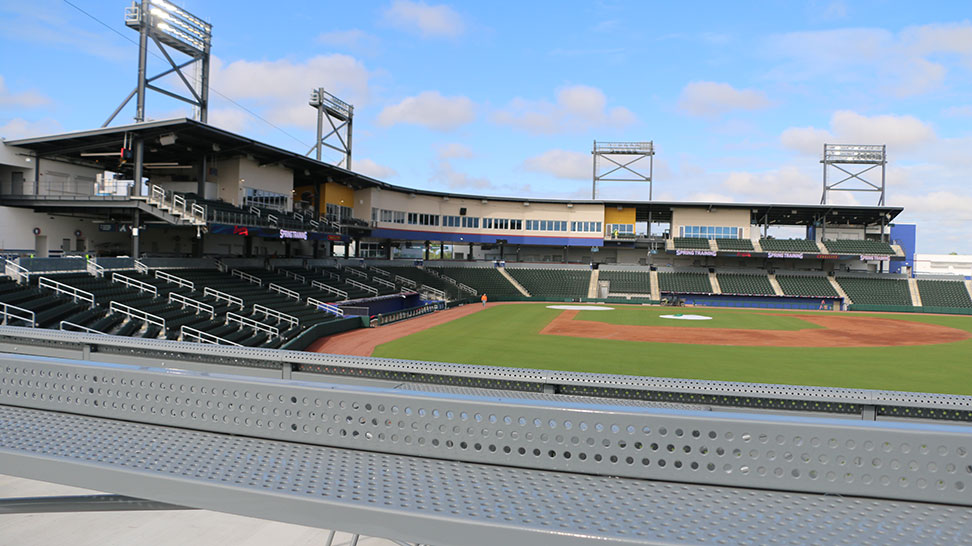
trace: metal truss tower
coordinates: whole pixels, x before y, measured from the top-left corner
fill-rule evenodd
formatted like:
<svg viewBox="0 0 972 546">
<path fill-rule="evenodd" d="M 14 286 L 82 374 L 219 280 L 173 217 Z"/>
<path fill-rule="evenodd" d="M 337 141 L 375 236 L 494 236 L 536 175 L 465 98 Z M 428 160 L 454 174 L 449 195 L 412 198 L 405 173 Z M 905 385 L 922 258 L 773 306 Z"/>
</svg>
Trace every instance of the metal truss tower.
<svg viewBox="0 0 972 546">
<path fill-rule="evenodd" d="M 885 206 L 886 145 L 860 145 L 824 144 L 824 150 L 821 162 L 823 166 L 823 190 L 820 204 L 827 204 L 829 192 L 836 191 L 861 192 L 875 192 L 879 194 L 877 206 Z M 870 181 L 862 175 L 880 167 L 880 183 Z M 829 181 L 828 171 L 840 171 L 836 177 L 844 177 L 834 183 Z"/>
<path fill-rule="evenodd" d="M 322 88 L 312 90 L 309 102 L 310 106 L 317 110 L 317 135 L 316 142 L 307 153 L 316 152 L 316 158 L 319 162 L 322 158 L 322 148 L 327 147 L 340 153 L 344 157 L 336 164 L 350 170 L 352 166 L 352 151 L 353 105 L 344 102 Z M 324 135 L 324 123 L 325 119 L 330 126 L 330 131 Z"/>
<path fill-rule="evenodd" d="M 654 154 L 653 141 L 643 142 L 599 142 L 595 140 L 592 149 L 593 163 L 592 199 L 597 199 L 597 183 L 605 181 L 632 182 L 647 182 L 649 186 L 649 200 L 652 200 L 652 186 L 653 158 Z M 648 171 L 646 175 L 643 171 L 643 165 L 633 165 L 646 157 L 648 161 Z"/>
</svg>

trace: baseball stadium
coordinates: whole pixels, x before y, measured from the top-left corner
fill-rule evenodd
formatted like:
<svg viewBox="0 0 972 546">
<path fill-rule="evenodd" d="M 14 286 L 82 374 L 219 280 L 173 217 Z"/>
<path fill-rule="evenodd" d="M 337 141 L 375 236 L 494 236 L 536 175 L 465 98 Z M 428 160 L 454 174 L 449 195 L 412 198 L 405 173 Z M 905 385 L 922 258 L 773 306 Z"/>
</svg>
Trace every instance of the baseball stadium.
<svg viewBox="0 0 972 546">
<path fill-rule="evenodd" d="M 141 0 L 127 9 L 124 23 L 141 37 L 138 85 L 102 127 L 0 140 L 0 225 L 3 231 L 4 274 L 0 279 L 0 468 L 5 475 L 101 492 L 69 497 L 0 500 L 0 535 L 6 513 L 209 510 L 329 530 L 376 544 L 519 544 L 773 542 L 825 542 L 852 541 L 962 543 L 972 534 L 972 466 L 968 458 L 972 416 L 972 272 L 920 272 L 918 226 L 895 221 L 907 207 L 885 205 L 886 168 L 895 151 L 880 142 L 824 144 L 820 203 L 654 200 L 652 141 L 595 141 L 591 151 L 592 199 L 539 198 L 439 191 L 393 183 L 355 170 L 351 147 L 354 107 L 323 88 L 309 89 L 308 116 L 318 116 L 314 149 L 292 151 L 207 123 L 211 25 L 167 1 Z M 144 112 L 160 77 L 179 75 L 194 116 L 150 121 Z M 620 181 L 641 184 L 643 199 L 599 199 L 597 186 Z M 145 71 L 147 43 L 158 47 L 171 66 L 159 77 Z M 835 191 L 870 192 L 877 205 L 834 204 Z M 135 104 L 135 123 L 113 122 L 128 103 Z M 194 79 L 182 75 L 189 62 L 201 66 Z M 324 148 L 339 152 L 337 163 L 321 158 Z"/>
</svg>

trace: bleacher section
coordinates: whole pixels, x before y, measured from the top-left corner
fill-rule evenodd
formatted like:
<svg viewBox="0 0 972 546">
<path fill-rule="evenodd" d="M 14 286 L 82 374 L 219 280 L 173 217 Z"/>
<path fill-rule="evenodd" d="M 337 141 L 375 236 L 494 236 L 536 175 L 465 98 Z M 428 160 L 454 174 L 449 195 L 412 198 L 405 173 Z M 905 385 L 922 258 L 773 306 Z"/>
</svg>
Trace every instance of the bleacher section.
<svg viewBox="0 0 972 546">
<path fill-rule="evenodd" d="M 839 296 L 827 278 L 815 276 L 798 276 L 777 274 L 776 278 L 779 283 L 784 295 L 829 298 L 835 298 Z"/>
<path fill-rule="evenodd" d="M 609 293 L 616 294 L 651 294 L 651 276 L 649 271 L 613 271 L 601 269 L 599 275 L 599 281 L 609 281 Z"/>
<path fill-rule="evenodd" d="M 766 252 L 783 252 L 806 253 L 819 253 L 820 251 L 817 245 L 814 241 L 802 239 L 770 239 L 764 238 L 759 240 L 761 248 Z"/>
<path fill-rule="evenodd" d="M 193 193 L 180 194 L 185 198 L 188 207 L 197 204 L 205 208 L 207 221 L 215 223 L 230 224 L 248 226 L 262 226 L 304 231 L 328 232 L 333 230 L 324 225 L 313 226 L 310 222 L 311 218 L 300 219 L 294 213 L 256 207 L 238 207 L 224 201 L 204 199 Z"/>
<path fill-rule="evenodd" d="M 658 272 L 659 284 L 659 290 L 664 293 L 712 293 L 712 288 L 707 273 L 701 272 Z"/>
<path fill-rule="evenodd" d="M 938 307 L 953 307 L 972 308 L 972 301 L 963 281 L 929 280 L 918 279 L 917 282 L 922 304 L 923 306 Z"/>
<path fill-rule="evenodd" d="M 555 300 L 582 298 L 587 296 L 590 280 L 591 270 L 535 269 L 513 268 L 509 267 L 505 270 L 535 298 Z"/>
<path fill-rule="evenodd" d="M 764 295 L 775 295 L 772 285 L 766 275 L 736 274 L 731 273 L 717 273 L 717 278 L 722 294 Z"/>
<path fill-rule="evenodd" d="M 703 238 L 673 237 L 674 249 L 686 249 L 705 250 L 709 250 L 710 248 L 709 240 Z"/>
<path fill-rule="evenodd" d="M 460 296 L 460 290 L 454 285 L 428 272 L 421 268 L 413 266 L 382 266 L 381 269 L 414 281 L 419 285 L 423 284 L 444 292 L 447 294 L 448 299 L 458 299 Z"/>
<path fill-rule="evenodd" d="M 81 322 L 93 322 L 101 318 L 106 314 L 105 310 L 99 308 L 92 311 L 87 304 L 73 302 L 71 298 L 34 287 L 26 287 L 19 285 L 11 279 L 3 278 L 0 282 L 0 302 L 33 312 L 37 327 L 58 329 L 60 321 Z M 8 324 L 22 326 L 26 324 L 15 321 Z"/>
<path fill-rule="evenodd" d="M 882 241 L 866 240 L 824 240 L 824 244 L 830 253 L 839 254 L 883 255 L 893 255 L 895 253 L 888 243 Z"/>
<path fill-rule="evenodd" d="M 847 277 L 837 277 L 837 281 L 854 304 L 877 305 L 912 306 L 909 288 L 906 280 L 901 279 Z"/>
<path fill-rule="evenodd" d="M 452 267 L 435 268 L 440 273 L 477 290 L 479 294 L 485 293 L 490 300 L 506 300 L 523 298 L 522 294 L 495 268 L 474 268 Z"/>
<path fill-rule="evenodd" d="M 738 251 L 753 251 L 754 247 L 751 240 L 747 239 L 736 239 L 720 238 L 722 239 L 715 239 L 719 250 Z"/>
</svg>

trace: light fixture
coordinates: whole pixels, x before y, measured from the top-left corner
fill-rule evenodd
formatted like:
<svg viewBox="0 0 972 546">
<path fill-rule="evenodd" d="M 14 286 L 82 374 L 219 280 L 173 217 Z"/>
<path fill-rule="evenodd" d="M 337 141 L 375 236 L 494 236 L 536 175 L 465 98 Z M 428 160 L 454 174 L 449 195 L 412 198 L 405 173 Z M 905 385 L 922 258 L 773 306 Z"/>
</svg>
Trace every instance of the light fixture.
<svg viewBox="0 0 972 546">
<path fill-rule="evenodd" d="M 177 139 L 176 135 L 173 132 L 168 134 L 164 134 L 159 137 L 159 141 L 162 146 L 167 146 L 171 145 L 175 143 Z"/>
</svg>

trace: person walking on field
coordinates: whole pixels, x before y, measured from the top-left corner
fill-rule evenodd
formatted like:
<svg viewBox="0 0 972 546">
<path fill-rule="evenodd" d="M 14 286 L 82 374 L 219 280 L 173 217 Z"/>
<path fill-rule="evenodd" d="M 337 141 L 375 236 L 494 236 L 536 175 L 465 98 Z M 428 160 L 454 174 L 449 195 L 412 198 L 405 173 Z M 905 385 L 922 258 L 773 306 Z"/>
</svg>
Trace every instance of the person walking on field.
<svg viewBox="0 0 972 546">
<path fill-rule="evenodd" d="M 486 294 L 484 292 L 481 297 L 482 306 L 485 308 L 486 307 L 487 299 L 488 299 Z"/>
</svg>

